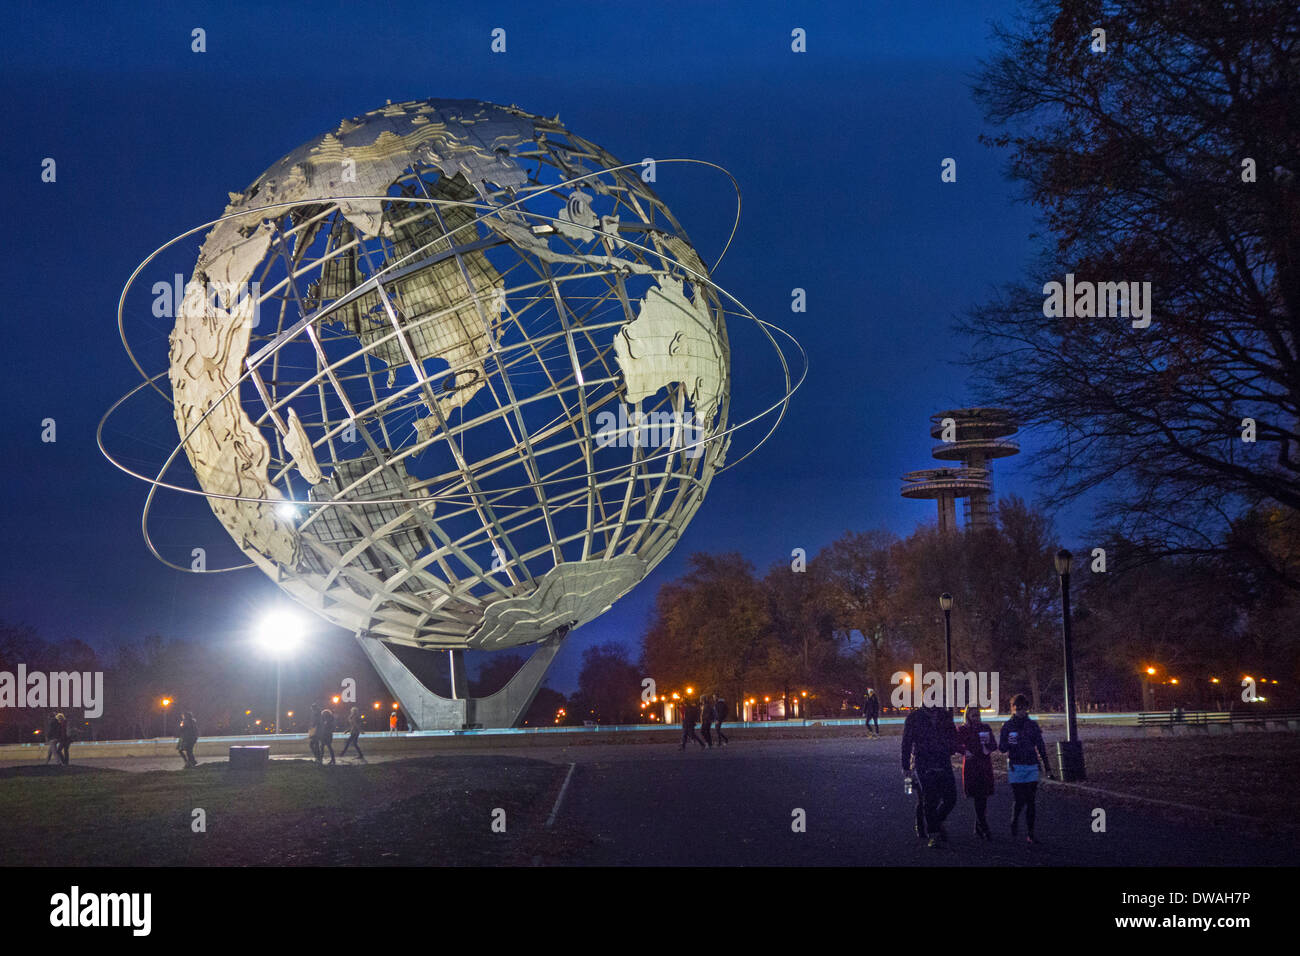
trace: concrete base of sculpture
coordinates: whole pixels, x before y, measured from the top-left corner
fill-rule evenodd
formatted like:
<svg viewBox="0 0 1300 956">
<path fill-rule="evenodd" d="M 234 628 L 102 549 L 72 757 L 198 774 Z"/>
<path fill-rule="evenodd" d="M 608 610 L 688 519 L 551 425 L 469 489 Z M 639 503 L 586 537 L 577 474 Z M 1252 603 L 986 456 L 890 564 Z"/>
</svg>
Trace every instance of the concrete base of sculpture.
<svg viewBox="0 0 1300 956">
<path fill-rule="evenodd" d="M 446 698 L 431 691 L 409 670 L 382 640 L 362 634 L 356 635 L 359 643 L 382 680 L 403 711 L 410 726 L 417 730 L 458 730 L 476 727 L 505 728 L 514 726 L 520 721 L 535 697 L 547 670 L 559 650 L 568 631 L 562 627 L 542 642 L 512 679 L 498 692 L 483 698 L 468 697 L 466 688 L 462 651 L 453 651 L 451 661 L 452 698 Z"/>
</svg>

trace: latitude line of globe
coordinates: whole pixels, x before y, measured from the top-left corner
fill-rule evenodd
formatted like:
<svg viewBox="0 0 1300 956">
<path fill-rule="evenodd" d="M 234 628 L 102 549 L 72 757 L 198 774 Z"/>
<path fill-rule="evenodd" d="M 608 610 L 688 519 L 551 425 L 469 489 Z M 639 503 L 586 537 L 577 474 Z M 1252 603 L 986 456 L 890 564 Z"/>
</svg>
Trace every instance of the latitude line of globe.
<svg viewBox="0 0 1300 956">
<path fill-rule="evenodd" d="M 750 319 L 760 326 L 773 346 L 782 365 L 787 388 L 785 396 L 751 418 L 712 435 L 700 443 L 693 443 L 691 447 L 697 444 L 705 444 L 721 438 L 763 417 L 779 407 L 782 409 L 782 413 L 769 431 L 768 436 L 779 424 L 790 398 L 806 377 L 807 369 L 807 356 L 796 340 L 785 330 L 757 318 L 737 299 L 707 276 L 699 274 L 688 265 L 681 263 L 675 264 L 715 291 L 724 295 L 745 311 L 739 313 L 728 310 L 721 310 L 723 315 Z M 160 248 L 140 265 L 124 289 L 119 304 L 119 324 L 124 344 L 135 365 L 145 378 L 145 385 L 152 387 L 169 405 L 173 405 L 174 401 L 153 384 L 163 373 L 151 377 L 144 373 L 125 338 L 123 326 L 124 318 L 123 311 L 125 298 L 130 286 L 147 263 L 175 242 L 211 225 L 238 215 L 244 215 L 269 209 L 290 206 L 305 205 L 301 200 L 288 203 L 279 203 L 222 218 L 183 233 Z M 277 337 L 275 341 L 267 343 L 257 354 L 256 363 L 249 365 L 244 374 L 223 393 L 222 399 L 226 398 L 245 381 L 251 373 L 262 365 L 270 357 L 277 354 L 281 348 L 293 341 L 298 332 L 307 324 L 326 320 L 329 314 L 348 302 L 338 301 L 314 315 L 297 321 L 293 327 Z M 458 306 L 450 306 L 438 312 L 429 314 L 387 334 L 368 347 L 363 345 L 355 352 L 327 366 L 332 369 L 346 364 L 361 356 L 370 354 L 375 344 L 397 338 L 405 332 L 418 327 L 426 322 L 432 322 L 455 310 Z M 215 494 L 186 488 L 160 481 L 162 476 L 175 458 L 174 453 L 157 477 L 152 480 L 129 469 L 121 469 L 146 482 L 159 484 L 164 487 L 180 492 L 230 500 L 254 501 L 278 503 L 280 499 L 260 497 Z M 773 340 L 769 329 L 785 335 L 800 352 L 804 359 L 804 366 L 798 382 L 791 387 L 791 379 L 783 350 Z M 440 437 L 447 437 L 487 423 L 491 420 L 491 416 L 487 416 L 463 422 L 454 429 L 445 429 L 451 434 Z M 340 421 L 336 427 L 327 431 L 314 445 L 318 445 L 323 442 L 342 433 L 351 419 Z M 280 407 L 293 398 L 312 387 L 312 381 L 304 383 L 280 401 L 275 403 L 275 407 Z M 582 281 L 596 275 L 608 274 L 619 270 L 611 269 L 597 273 L 586 273 L 581 275 L 556 277 L 563 281 Z M 519 490 L 525 490 L 551 482 L 531 482 L 506 489 L 493 489 L 493 493 L 504 493 Z M 409 449 L 404 449 L 399 460 L 430 446 L 436 439 L 428 439 Z M 394 503 L 394 504 L 428 500 L 427 498 L 404 498 L 400 499 L 377 499 L 367 503 L 374 504 Z M 661 252 L 630 240 L 619 239 L 637 250 L 658 256 Z M 728 463 L 717 471 L 719 474 L 742 461 L 762 446 L 762 440 L 756 446 L 740 458 Z M 415 389 L 418 385 L 411 385 L 379 403 L 378 407 L 388 404 Z M 665 452 L 642 460 L 643 465 L 661 458 L 677 454 L 679 449 L 672 448 Z M 540 280 L 514 287 L 509 291 L 517 292 L 543 285 L 547 280 Z M 524 215 L 553 222 L 561 221 L 556 217 L 524 211 Z M 206 418 L 208 413 L 203 416 L 183 439 L 175 451 L 179 452 L 184 443 Z M 528 348 L 530 343 L 522 342 L 509 345 L 498 351 L 508 352 L 514 349 Z M 299 502 L 304 505 L 318 507 L 330 504 L 350 504 L 350 502 Z M 614 322 L 585 327 L 587 331 L 594 331 L 623 323 Z M 457 367 L 450 367 L 442 374 L 451 375 L 462 370 L 471 363 L 467 362 Z M 288 285 L 294 277 L 287 277 L 263 297 L 268 297 L 282 285 Z M 454 202 L 446 200 L 425 200 L 418 197 L 404 197 L 414 201 L 435 203 Z M 100 442 L 101 451 L 118 467 L 123 467 L 107 451 Z M 382 272 L 366 280 L 378 283 L 386 278 Z M 305 273 L 313 270 L 325 261 L 329 261 L 327 257 L 314 263 L 310 269 L 299 270 Z M 618 467 L 596 470 L 596 475 L 622 470 Z M 393 198 L 392 197 L 340 197 L 339 201 L 364 198 L 383 199 Z M 472 297 L 475 301 L 487 298 L 486 294 L 475 293 Z M 121 404 L 120 400 L 106 414 L 105 419 Z M 545 338 L 556 339 L 567 333 L 561 332 Z M 419 251 L 439 240 L 435 239 L 421 247 Z M 125 397 L 129 397 L 140 389 L 139 385 Z M 281 477 L 291 466 L 287 465 L 280 472 Z M 590 231 L 606 235 L 593 227 Z M 451 498 L 460 497 L 454 494 L 447 494 Z M 366 291 L 361 286 L 357 292 Z M 333 211 L 328 211 L 324 215 L 328 215 Z M 259 421 L 265 420 L 264 415 Z M 253 362 L 253 356 L 248 361 Z M 341 250 L 334 250 L 335 254 Z"/>
</svg>

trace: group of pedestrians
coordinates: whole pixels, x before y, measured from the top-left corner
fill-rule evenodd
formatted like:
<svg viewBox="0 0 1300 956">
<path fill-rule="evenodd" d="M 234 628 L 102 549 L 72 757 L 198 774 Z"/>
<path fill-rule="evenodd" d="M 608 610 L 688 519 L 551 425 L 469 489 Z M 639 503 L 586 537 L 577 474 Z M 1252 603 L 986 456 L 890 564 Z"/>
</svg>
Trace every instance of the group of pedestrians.
<svg viewBox="0 0 1300 956">
<path fill-rule="evenodd" d="M 1014 800 L 1010 827 L 1012 836 L 1018 836 L 1020 818 L 1023 810 L 1028 843 L 1035 843 L 1035 800 L 1038 783 L 1040 757 L 1043 771 L 1052 779 L 1040 726 L 1029 717 L 1028 699 L 1020 693 L 1011 700 L 1012 714 L 996 737 L 992 727 L 981 721 L 979 707 L 967 707 L 962 728 L 955 728 L 950 708 L 927 706 L 911 711 L 904 723 L 902 743 L 902 770 L 917 798 L 915 831 L 920 838 L 928 838 L 930 848 L 948 842 L 944 822 L 956 803 L 956 786 L 950 757 L 961 753 L 963 791 L 973 802 L 976 817 L 974 835 L 987 840 L 993 837 L 986 816 L 988 798 L 995 792 L 991 753 L 997 751 L 1007 755 L 1008 777 Z"/>
<path fill-rule="evenodd" d="M 717 732 L 718 746 L 726 746 L 729 741 L 722 728 L 723 722 L 729 718 L 729 707 L 727 702 L 721 695 L 701 695 L 698 703 L 689 699 L 682 701 L 680 708 L 681 714 L 682 739 L 680 750 L 685 751 L 688 742 L 692 740 L 699 744 L 703 750 L 714 746 L 713 733 Z M 700 727 L 703 739 L 695 731 L 697 723 Z"/>
<path fill-rule="evenodd" d="M 311 728 L 308 737 L 312 753 L 318 765 L 323 763 L 323 757 L 327 751 L 330 758 L 330 765 L 335 765 L 336 759 L 332 744 L 335 727 L 335 715 L 328 708 L 322 709 L 318 703 L 312 703 L 311 708 Z M 348 735 L 341 756 L 346 756 L 350 748 L 354 749 L 358 758 L 365 763 L 365 758 L 359 746 L 359 739 L 362 729 L 363 715 L 358 707 L 353 706 L 348 717 Z"/>
</svg>

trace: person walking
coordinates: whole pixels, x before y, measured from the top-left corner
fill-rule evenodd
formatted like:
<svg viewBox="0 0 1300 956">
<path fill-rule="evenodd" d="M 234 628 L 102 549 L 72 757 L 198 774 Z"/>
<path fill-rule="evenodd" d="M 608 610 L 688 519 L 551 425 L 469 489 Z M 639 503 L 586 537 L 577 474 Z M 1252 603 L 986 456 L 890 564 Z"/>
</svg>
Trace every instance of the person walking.
<svg viewBox="0 0 1300 956">
<path fill-rule="evenodd" d="M 359 747 L 359 737 L 362 726 L 362 718 L 359 708 L 355 706 L 350 711 L 348 722 L 349 736 L 346 741 L 340 758 L 345 757 L 350 747 L 355 749 L 357 756 L 364 763 L 365 758 Z"/>
<path fill-rule="evenodd" d="M 868 688 L 863 707 L 865 722 L 869 735 L 880 737 L 878 720 L 880 708 L 879 699 L 876 695 L 874 689 Z M 873 721 L 875 726 L 873 735 L 872 730 Z"/>
<path fill-rule="evenodd" d="M 319 762 L 322 756 L 319 735 L 322 709 L 320 703 L 312 702 L 310 709 L 311 725 L 308 736 L 310 748 L 314 758 Z"/>
<path fill-rule="evenodd" d="M 950 757 L 956 752 L 956 737 L 951 711 L 944 707 L 924 706 L 912 711 L 905 720 L 902 738 L 902 766 L 905 776 L 911 776 L 918 789 L 918 803 L 917 834 L 923 837 L 928 834 L 930 848 L 937 848 L 948 839 L 943 824 L 956 802 L 956 788 Z"/>
<path fill-rule="evenodd" d="M 1049 779 L 1054 779 L 1049 767 L 1044 740 L 1039 725 L 1029 717 L 1029 703 L 1025 694 L 1017 694 L 1011 701 L 1013 715 L 1001 728 L 999 750 L 1008 756 L 1008 780 L 1013 790 L 1014 804 L 1010 827 L 1012 836 L 1017 836 L 1020 813 L 1024 809 L 1028 843 L 1035 843 L 1035 799 L 1039 776 L 1039 757 Z"/>
<path fill-rule="evenodd" d="M 726 746 L 729 741 L 722 728 L 723 722 L 728 718 L 729 714 L 727 701 L 720 695 L 716 695 L 714 705 L 714 716 L 716 723 L 716 732 L 720 746 Z"/>
<path fill-rule="evenodd" d="M 68 765 L 70 760 L 71 728 L 64 714 L 58 712 L 56 719 L 58 726 L 58 754 L 62 765 Z"/>
<path fill-rule="evenodd" d="M 57 715 L 51 714 L 47 726 L 47 766 L 56 756 L 62 764 L 60 741 L 60 723 Z"/>
<path fill-rule="evenodd" d="M 715 718 L 712 699 L 707 695 L 701 695 L 700 702 L 700 725 L 702 736 L 708 747 L 712 749 L 713 743 L 711 729 Z"/>
<path fill-rule="evenodd" d="M 686 748 L 688 740 L 693 740 L 700 745 L 702 749 L 707 749 L 704 743 L 694 731 L 698 713 L 693 703 L 689 701 L 682 701 L 680 705 L 681 713 L 682 740 L 680 749 L 684 752 Z"/>
<path fill-rule="evenodd" d="M 334 730 L 334 714 L 328 709 L 322 709 L 320 716 L 320 723 L 317 736 L 318 740 L 318 750 L 317 763 L 323 762 L 324 751 L 328 750 L 331 759 L 329 765 L 335 765 L 335 756 L 332 746 L 332 737 Z"/>
<path fill-rule="evenodd" d="M 186 711 L 183 715 L 179 731 L 177 749 L 185 763 L 186 768 L 196 767 L 198 765 L 193 752 L 199 738 L 198 724 L 192 712 Z"/>
<path fill-rule="evenodd" d="M 389 720 L 389 727 L 390 735 L 397 735 L 398 717 L 396 710 L 391 712 Z"/>
<path fill-rule="evenodd" d="M 998 743 L 992 727 L 981 721 L 979 707 L 969 705 L 965 712 L 965 723 L 957 730 L 956 739 L 957 747 L 963 754 L 962 775 L 963 791 L 973 801 L 976 817 L 974 832 L 976 836 L 987 840 L 991 839 L 991 832 L 986 817 L 987 800 L 994 792 L 994 779 L 991 754 L 998 749 Z"/>
</svg>

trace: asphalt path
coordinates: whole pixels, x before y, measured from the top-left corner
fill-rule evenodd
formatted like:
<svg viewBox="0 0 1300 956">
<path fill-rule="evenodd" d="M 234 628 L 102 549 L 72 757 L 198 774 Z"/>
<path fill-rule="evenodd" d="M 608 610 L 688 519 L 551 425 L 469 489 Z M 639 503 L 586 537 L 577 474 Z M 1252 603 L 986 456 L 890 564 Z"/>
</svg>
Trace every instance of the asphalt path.
<svg viewBox="0 0 1300 956">
<path fill-rule="evenodd" d="M 577 766 L 555 823 L 588 838 L 571 863 L 600 865 L 1101 866 L 1294 865 L 1297 847 L 1293 839 L 1244 834 L 1242 826 L 1181 824 L 1146 807 L 1108 805 L 1109 799 L 1046 783 L 1038 788 L 1036 845 L 1010 835 L 1011 788 L 1001 779 L 987 811 L 995 838 L 988 843 L 973 836 L 974 807 L 962 794 L 948 821 L 949 845 L 933 850 L 914 835 L 915 798 L 904 795 L 898 737 L 756 742 L 682 753 L 675 748 L 601 748 L 622 753 L 573 754 Z M 1093 832 L 1093 809 L 1106 809 L 1106 832 Z M 805 832 L 794 830 L 795 810 L 804 810 Z"/>
</svg>

